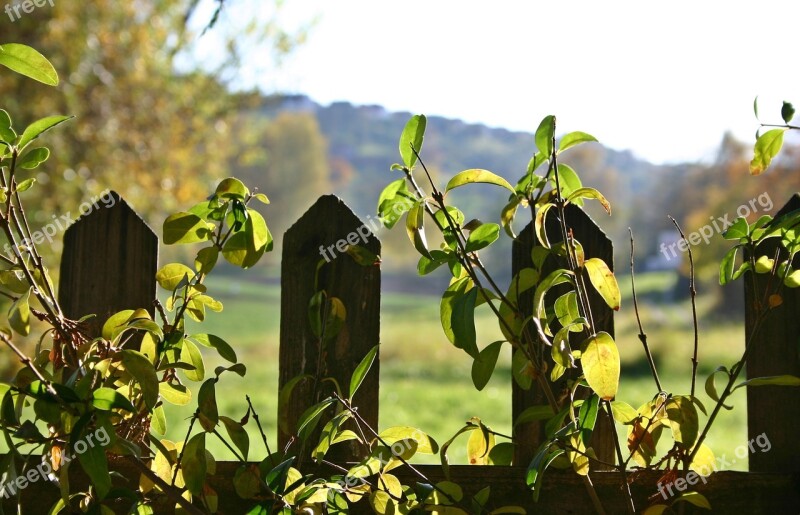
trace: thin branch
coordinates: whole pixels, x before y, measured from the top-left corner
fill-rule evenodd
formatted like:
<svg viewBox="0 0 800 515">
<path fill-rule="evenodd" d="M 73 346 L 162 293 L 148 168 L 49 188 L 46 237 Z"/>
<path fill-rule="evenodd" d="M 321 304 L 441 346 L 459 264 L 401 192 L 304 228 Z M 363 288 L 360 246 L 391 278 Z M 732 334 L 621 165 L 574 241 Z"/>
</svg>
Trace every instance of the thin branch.
<svg viewBox="0 0 800 515">
<path fill-rule="evenodd" d="M 174 486 L 177 476 L 178 472 L 180 468 L 183 456 L 188 444 L 189 439 L 195 422 L 199 416 L 200 412 L 198 408 L 193 415 L 190 422 L 183 444 L 181 451 L 178 456 L 176 464 L 171 481 L 171 485 Z"/>
<path fill-rule="evenodd" d="M 250 410 L 256 423 L 258 429 L 262 437 L 262 439 L 266 448 L 268 456 L 272 455 L 265 433 L 260 423 L 259 417 L 256 411 L 253 406 L 249 395 L 246 395 L 246 399 Z"/>
<path fill-rule="evenodd" d="M 635 248 L 632 230 L 629 226 L 630 240 L 630 261 L 631 283 L 632 295 L 635 314 L 639 329 L 638 337 L 642 344 L 652 373 L 659 392 L 663 391 L 659 378 L 652 353 L 649 347 L 646 334 L 643 328 L 639 312 L 635 285 L 634 262 Z"/>
<path fill-rule="evenodd" d="M 699 337 L 697 311 L 696 304 L 695 271 L 692 249 L 681 228 L 675 218 L 668 216 L 678 231 L 682 239 L 686 243 L 690 267 L 690 283 L 689 287 L 691 300 L 694 334 L 694 342 L 692 360 L 692 369 L 691 396 L 694 397 L 696 388 L 696 379 L 698 364 L 698 357 Z"/>
</svg>

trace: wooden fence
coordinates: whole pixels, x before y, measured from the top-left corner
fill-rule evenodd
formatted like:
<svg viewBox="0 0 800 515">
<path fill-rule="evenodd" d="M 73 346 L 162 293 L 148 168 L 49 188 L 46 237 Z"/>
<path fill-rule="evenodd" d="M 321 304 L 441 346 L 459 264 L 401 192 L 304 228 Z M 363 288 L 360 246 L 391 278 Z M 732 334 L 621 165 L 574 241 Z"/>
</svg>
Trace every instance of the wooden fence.
<svg viewBox="0 0 800 515">
<path fill-rule="evenodd" d="M 339 198 L 329 195 L 321 197 L 286 233 L 283 244 L 281 287 L 280 387 L 299 374 L 314 373 L 319 359 L 326 374 L 344 385 L 365 353 L 379 341 L 380 301 L 380 267 L 361 267 L 348 257 L 336 259 L 325 267 L 319 284 L 347 306 L 347 324 L 331 349 L 320 357 L 307 318 L 308 303 L 313 293 L 320 246 L 335 245 L 364 225 Z M 116 204 L 83 217 L 66 231 L 59 297 L 66 315 L 75 318 L 91 313 L 98 314 L 98 324 L 118 310 L 152 306 L 155 297 L 158 243 L 155 234 L 115 192 Z M 800 513 L 800 396 L 797 389 L 782 387 L 748 388 L 748 438 L 766 433 L 772 446 L 769 452 L 750 454 L 750 472 L 720 471 L 697 485 L 718 513 Z M 450 466 L 452 479 L 464 487 L 466 496 L 490 484 L 492 494 L 490 505 L 523 505 L 532 513 L 594 513 L 582 479 L 571 472 L 548 471 L 539 503 L 535 505 L 524 482 L 526 467 L 543 436 L 543 428 L 534 423 L 517 427 L 515 466 Z M 769 323 L 752 344 L 758 346 L 747 366 L 747 378 L 784 374 L 800 375 L 800 291 L 785 289 L 783 304 L 776 309 Z M 581 210 L 569 209 L 568 222 L 589 257 L 599 257 L 613 264 L 612 244 Z M 220 513 L 245 513 L 252 502 L 237 498 L 231 482 L 237 463 L 219 463 L 212 485 L 220 495 Z M 620 474 L 612 471 L 594 471 L 591 478 L 609 514 L 626 512 Z M 378 427 L 379 365 L 377 361 L 359 391 L 357 402 L 359 413 L 374 427 Z M 21 493 L 30 513 L 45 513 L 59 495 L 54 485 L 38 482 Z M 637 507 L 644 508 L 655 494 L 661 471 L 639 471 L 632 474 L 632 488 Z M 515 272 L 528 264 L 535 240 L 530 224 L 513 245 L 512 268 Z M 535 386 L 526 392 L 514 384 L 511 402 L 514 419 L 529 405 L 545 404 Z M 284 415 L 294 422 L 316 399 L 310 389 L 297 388 Z M 600 420 L 593 444 L 599 456 L 613 462 L 610 420 Z M 591 302 L 598 328 L 614 334 L 613 314 L 598 297 Z M 746 286 L 746 331 L 753 323 L 752 307 L 758 295 Z M 416 466 L 432 481 L 444 480 L 441 466 Z M 352 447 L 335 456 L 344 465 L 364 450 Z M 404 481 L 416 482 L 413 472 L 404 467 L 393 472 Z M 379 255 L 381 243 L 370 233 L 365 247 Z M 139 473 L 123 466 L 120 471 L 136 486 Z M 560 233 L 548 219 L 550 242 L 560 241 Z M 781 212 L 800 208 L 800 198 L 796 194 Z M 353 507 L 352 513 L 369 511 L 365 500 Z M 277 437 L 282 446 L 292 435 L 280 432 Z M 523 297 L 520 304 L 531 311 L 531 297 Z M 73 485 L 86 481 L 77 470 Z M 7 499 L 3 506 L 13 509 Z M 168 513 L 162 506 L 157 513 Z"/>
</svg>

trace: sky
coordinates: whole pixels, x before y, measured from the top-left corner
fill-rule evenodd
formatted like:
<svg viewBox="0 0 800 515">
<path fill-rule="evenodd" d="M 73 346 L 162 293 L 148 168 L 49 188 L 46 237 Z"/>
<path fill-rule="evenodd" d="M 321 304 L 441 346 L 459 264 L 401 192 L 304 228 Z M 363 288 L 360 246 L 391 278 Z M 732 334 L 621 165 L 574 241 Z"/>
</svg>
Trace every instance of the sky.
<svg viewBox="0 0 800 515">
<path fill-rule="evenodd" d="M 757 94 L 762 121 L 778 122 L 781 100 L 799 100 L 800 73 L 795 27 L 800 11 L 800 2 L 682 1 L 661 2 L 627 1 L 604 2 L 575 0 L 567 2 L 440 0 L 286 0 L 283 21 L 290 24 L 317 19 L 306 43 L 294 52 L 280 69 L 253 78 L 266 91 L 302 93 L 323 104 L 338 101 L 381 105 L 390 110 L 437 115 L 509 129 L 533 132 L 544 115 L 556 114 L 560 133 L 576 130 L 588 131 L 610 148 L 632 150 L 636 155 L 656 163 L 702 160 L 711 161 L 726 130 L 745 141 L 752 141 L 758 127 L 752 103 Z M 236 16 L 235 6 L 226 14 Z"/>
</svg>

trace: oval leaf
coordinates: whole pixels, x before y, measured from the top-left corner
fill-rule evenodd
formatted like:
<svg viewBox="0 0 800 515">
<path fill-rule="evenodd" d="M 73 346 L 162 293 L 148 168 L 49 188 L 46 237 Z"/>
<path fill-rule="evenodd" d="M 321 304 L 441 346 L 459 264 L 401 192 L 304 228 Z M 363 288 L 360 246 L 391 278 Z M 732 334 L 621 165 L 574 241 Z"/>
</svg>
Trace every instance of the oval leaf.
<svg viewBox="0 0 800 515">
<path fill-rule="evenodd" d="M 616 396 L 618 387 L 620 371 L 620 358 L 617 347 L 612 337 L 607 332 L 600 332 L 589 339 L 582 354 L 581 358 L 584 374 L 589 385 L 602 400 L 611 401 Z"/>
</svg>

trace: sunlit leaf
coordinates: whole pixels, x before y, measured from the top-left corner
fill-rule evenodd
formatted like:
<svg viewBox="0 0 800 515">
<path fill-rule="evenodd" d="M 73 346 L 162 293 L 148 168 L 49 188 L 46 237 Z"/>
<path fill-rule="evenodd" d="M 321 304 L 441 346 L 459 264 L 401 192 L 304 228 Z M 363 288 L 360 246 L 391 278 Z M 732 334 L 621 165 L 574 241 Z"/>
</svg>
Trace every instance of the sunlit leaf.
<svg viewBox="0 0 800 515">
<path fill-rule="evenodd" d="M 754 155 L 749 167 L 751 175 L 759 175 L 765 171 L 769 166 L 774 157 L 778 154 L 783 145 L 784 133 L 787 129 L 772 129 L 761 135 L 756 142 L 754 148 Z"/>
<path fill-rule="evenodd" d="M 33 48 L 23 44 L 13 43 L 8 43 L 0 46 L 0 64 L 20 74 L 50 86 L 54 86 L 58 85 L 59 81 L 58 75 L 55 69 L 47 58 Z"/>
<path fill-rule="evenodd" d="M 445 193 L 456 188 L 467 184 L 478 183 L 493 184 L 507 189 L 513 193 L 515 192 L 514 188 L 502 177 L 487 170 L 481 169 L 468 169 L 456 174 L 448 183 L 445 189 Z"/>
<path fill-rule="evenodd" d="M 423 115 L 414 115 L 406 124 L 400 138 L 399 147 L 401 158 L 406 167 L 410 169 L 415 165 L 417 158 L 414 152 L 420 153 L 422 148 L 427 118 Z"/>
<path fill-rule="evenodd" d="M 349 394 L 350 399 L 352 399 L 368 373 L 377 355 L 379 346 L 377 345 L 370 349 L 354 371 L 351 377 L 350 383 Z"/>
<path fill-rule="evenodd" d="M 619 310 L 620 307 L 621 295 L 617 281 L 613 273 L 609 268 L 604 261 L 598 258 L 590 258 L 585 261 L 584 265 L 591 283 L 605 301 L 608 306 L 614 310 Z"/>
<path fill-rule="evenodd" d="M 578 131 L 574 131 L 565 135 L 560 139 L 559 144 L 558 153 L 562 152 L 572 147 L 585 142 L 597 142 L 597 139 L 593 136 L 584 132 Z"/>
<path fill-rule="evenodd" d="M 616 396 L 619 382 L 620 368 L 620 356 L 616 345 L 612 337 L 607 332 L 600 332 L 589 338 L 582 353 L 581 358 L 584 374 L 589 385 L 592 389 L 603 400 L 610 401 Z"/>
<path fill-rule="evenodd" d="M 547 115 L 541 122 L 535 133 L 535 143 L 539 151 L 545 156 L 549 158 L 553 151 L 553 141 L 555 133 L 555 127 L 556 121 L 554 115 Z"/>
<path fill-rule="evenodd" d="M 17 144 L 17 146 L 20 150 L 24 148 L 32 141 L 39 137 L 40 135 L 54 127 L 74 117 L 72 116 L 50 116 L 38 120 L 29 125 L 24 131 Z"/>
</svg>

